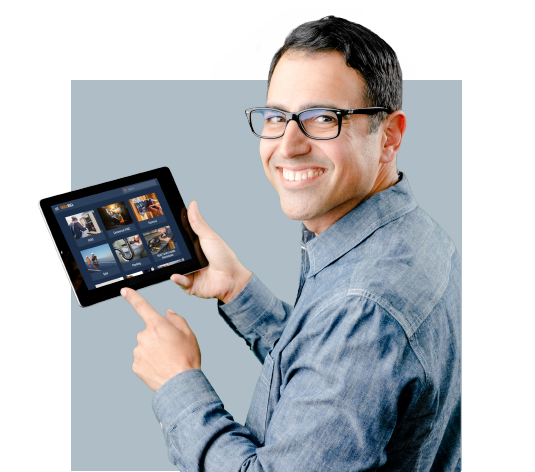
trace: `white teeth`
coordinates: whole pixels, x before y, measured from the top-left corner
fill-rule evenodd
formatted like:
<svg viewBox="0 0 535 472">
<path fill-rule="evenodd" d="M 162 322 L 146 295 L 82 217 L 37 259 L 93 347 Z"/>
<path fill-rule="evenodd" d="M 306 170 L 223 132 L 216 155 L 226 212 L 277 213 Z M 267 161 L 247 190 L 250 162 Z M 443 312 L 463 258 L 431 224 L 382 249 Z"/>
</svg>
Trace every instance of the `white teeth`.
<svg viewBox="0 0 535 472">
<path fill-rule="evenodd" d="M 289 181 L 299 181 L 304 180 L 322 175 L 324 172 L 323 170 L 317 171 L 310 170 L 301 172 L 301 171 L 294 172 L 283 168 L 282 170 L 283 178 Z"/>
</svg>

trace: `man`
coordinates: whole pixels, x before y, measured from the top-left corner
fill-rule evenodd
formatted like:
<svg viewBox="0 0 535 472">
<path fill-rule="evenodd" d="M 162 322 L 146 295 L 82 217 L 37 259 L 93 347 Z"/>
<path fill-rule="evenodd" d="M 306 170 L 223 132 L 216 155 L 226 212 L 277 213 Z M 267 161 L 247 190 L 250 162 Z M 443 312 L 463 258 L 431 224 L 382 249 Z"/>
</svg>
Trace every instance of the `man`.
<svg viewBox="0 0 535 472">
<path fill-rule="evenodd" d="M 167 243 L 171 241 L 174 236 L 170 228 L 171 227 L 161 227 L 163 228 L 158 228 L 158 232 L 160 233 L 159 240 Z"/>
<path fill-rule="evenodd" d="M 69 226 L 73 235 L 75 239 L 80 239 L 87 236 L 88 229 L 84 226 L 78 221 L 77 217 L 72 217 Z"/>
<path fill-rule="evenodd" d="M 91 262 L 94 268 L 98 270 L 99 268 L 99 262 L 97 256 L 92 253 L 91 254 Z"/>
<path fill-rule="evenodd" d="M 139 335 L 132 370 L 156 392 L 152 406 L 161 425 L 172 462 L 181 470 L 196 471 L 460 471 L 460 259 L 451 240 L 418 206 L 411 193 L 406 176 L 397 172 L 396 157 L 407 122 L 401 108 L 402 74 L 394 51 L 372 31 L 342 19 L 330 17 L 296 27 L 272 60 L 266 107 L 247 110 L 250 127 L 260 139 L 260 154 L 267 177 L 279 194 L 281 206 L 288 218 L 303 220 L 301 279 L 294 307 L 275 298 L 239 261 L 222 239 L 205 223 L 193 201 L 187 213 L 211 266 L 205 270 L 187 276 L 173 275 L 171 279 L 191 295 L 219 299 L 219 311 L 233 330 L 244 338 L 263 365 L 245 426 L 234 422 L 201 370 L 199 347 L 185 320 L 169 309 L 164 319 L 135 291 L 125 288 L 121 292 L 148 324 Z"/>
<path fill-rule="evenodd" d="M 116 209 L 112 215 L 113 218 L 118 221 L 118 224 L 124 224 L 125 222 L 120 209 Z"/>
</svg>

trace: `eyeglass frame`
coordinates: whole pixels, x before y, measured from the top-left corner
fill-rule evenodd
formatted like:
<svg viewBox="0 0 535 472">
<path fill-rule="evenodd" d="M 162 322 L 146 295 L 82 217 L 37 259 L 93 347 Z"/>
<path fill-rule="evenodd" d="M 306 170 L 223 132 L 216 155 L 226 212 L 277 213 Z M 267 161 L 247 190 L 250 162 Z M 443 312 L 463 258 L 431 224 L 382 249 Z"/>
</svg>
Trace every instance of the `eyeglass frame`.
<svg viewBox="0 0 535 472">
<path fill-rule="evenodd" d="M 251 129 L 254 135 L 262 139 L 277 139 L 283 136 L 290 121 L 295 120 L 302 132 L 309 138 L 319 140 L 327 140 L 334 139 L 339 136 L 341 130 L 342 122 L 341 118 L 347 115 L 362 114 L 370 116 L 380 112 L 393 113 L 390 109 L 383 107 L 371 107 L 352 109 L 338 109 L 322 107 L 308 108 L 297 113 L 287 112 L 274 108 L 264 107 L 255 107 L 244 110 Z M 338 131 L 336 135 L 332 137 L 313 137 L 307 133 L 300 119 L 300 114 L 315 110 L 322 110 L 335 112 L 338 118 Z M 275 136 L 266 136 L 258 135 L 254 130 L 251 118 L 252 112 L 258 110 L 272 110 L 282 113 L 286 118 L 286 125 L 282 134 Z"/>
</svg>

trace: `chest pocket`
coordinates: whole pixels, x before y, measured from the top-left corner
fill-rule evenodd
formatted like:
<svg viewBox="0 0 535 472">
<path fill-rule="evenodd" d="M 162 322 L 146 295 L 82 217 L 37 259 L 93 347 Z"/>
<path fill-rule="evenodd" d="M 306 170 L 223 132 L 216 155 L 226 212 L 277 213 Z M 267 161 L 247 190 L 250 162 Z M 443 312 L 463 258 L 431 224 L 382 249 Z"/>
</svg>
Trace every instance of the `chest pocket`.
<svg viewBox="0 0 535 472">
<path fill-rule="evenodd" d="M 269 399 L 273 374 L 274 362 L 270 354 L 268 354 L 265 359 L 262 371 L 258 381 L 256 387 L 248 414 L 245 426 L 255 435 L 262 446 L 264 442 L 267 423 L 267 415 Z"/>
</svg>

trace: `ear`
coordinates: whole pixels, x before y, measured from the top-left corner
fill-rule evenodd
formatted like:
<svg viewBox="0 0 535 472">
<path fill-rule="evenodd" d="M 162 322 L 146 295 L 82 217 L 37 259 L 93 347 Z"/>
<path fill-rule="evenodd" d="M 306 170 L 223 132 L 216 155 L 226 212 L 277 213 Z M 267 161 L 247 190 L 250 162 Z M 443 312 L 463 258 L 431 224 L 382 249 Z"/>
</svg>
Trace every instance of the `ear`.
<svg viewBox="0 0 535 472">
<path fill-rule="evenodd" d="M 403 111 L 397 110 L 388 116 L 388 117 L 383 123 L 381 127 L 383 131 L 382 142 L 382 149 L 380 161 L 382 163 L 388 163 L 394 160 L 400 147 L 403 135 L 405 131 L 407 122 L 406 117 Z"/>
</svg>

